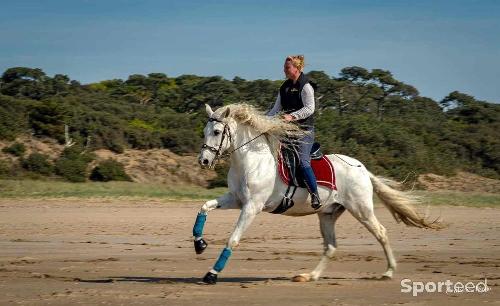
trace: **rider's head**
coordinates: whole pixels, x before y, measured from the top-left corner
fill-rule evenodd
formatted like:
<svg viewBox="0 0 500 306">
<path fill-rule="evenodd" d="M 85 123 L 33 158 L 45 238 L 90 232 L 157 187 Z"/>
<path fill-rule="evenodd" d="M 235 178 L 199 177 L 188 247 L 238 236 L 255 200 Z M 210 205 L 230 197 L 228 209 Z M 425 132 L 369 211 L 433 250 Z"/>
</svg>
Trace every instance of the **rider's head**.
<svg viewBox="0 0 500 306">
<path fill-rule="evenodd" d="M 289 79 L 293 80 L 297 80 L 303 70 L 304 66 L 304 56 L 302 55 L 291 55 L 286 58 L 284 65 L 284 70 L 285 76 Z"/>
</svg>

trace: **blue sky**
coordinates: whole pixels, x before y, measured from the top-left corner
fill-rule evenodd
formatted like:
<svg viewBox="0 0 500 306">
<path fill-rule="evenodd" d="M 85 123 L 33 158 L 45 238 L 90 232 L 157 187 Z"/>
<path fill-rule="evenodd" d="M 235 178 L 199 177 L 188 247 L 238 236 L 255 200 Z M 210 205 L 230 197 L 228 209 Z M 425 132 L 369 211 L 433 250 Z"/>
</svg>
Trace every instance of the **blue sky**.
<svg viewBox="0 0 500 306">
<path fill-rule="evenodd" d="M 282 62 L 287 54 L 305 54 L 307 63 L 306 71 L 321 70 L 332 76 L 337 76 L 341 68 L 355 65 L 370 69 L 379 68 L 390 70 L 397 79 L 417 87 L 423 95 L 439 100 L 453 90 L 458 90 L 472 95 L 479 99 L 500 103 L 500 1 L 446 0 L 382 1 L 378 0 L 324 1 L 232 1 L 86 0 L 61 0 L 14 1 L 0 0 L 0 73 L 9 67 L 24 66 L 41 68 L 48 74 L 62 73 L 84 83 L 116 78 L 126 79 L 128 75 L 138 73 L 163 72 L 170 76 L 185 74 L 207 75 L 220 75 L 228 79 L 238 76 L 248 79 L 282 79 Z"/>
</svg>

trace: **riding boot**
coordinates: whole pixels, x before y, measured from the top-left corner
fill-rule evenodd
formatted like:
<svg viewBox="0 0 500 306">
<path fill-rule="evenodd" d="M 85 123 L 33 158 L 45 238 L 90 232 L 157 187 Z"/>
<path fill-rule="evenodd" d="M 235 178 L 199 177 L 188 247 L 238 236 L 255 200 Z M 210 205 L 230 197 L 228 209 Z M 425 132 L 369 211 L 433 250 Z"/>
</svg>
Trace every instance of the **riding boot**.
<svg viewBox="0 0 500 306">
<path fill-rule="evenodd" d="M 301 166 L 304 176 L 305 182 L 308 190 L 311 196 L 311 204 L 312 208 L 316 210 L 320 208 L 321 204 L 318 192 L 316 178 L 314 173 L 311 167 L 309 166 Z"/>
</svg>

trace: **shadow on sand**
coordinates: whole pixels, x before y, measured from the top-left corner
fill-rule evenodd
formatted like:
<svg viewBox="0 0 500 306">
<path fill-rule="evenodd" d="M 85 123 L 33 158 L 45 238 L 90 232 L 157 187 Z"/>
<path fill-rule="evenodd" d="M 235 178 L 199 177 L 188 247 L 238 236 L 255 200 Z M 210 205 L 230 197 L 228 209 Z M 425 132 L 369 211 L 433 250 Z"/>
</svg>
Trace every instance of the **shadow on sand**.
<svg viewBox="0 0 500 306">
<path fill-rule="evenodd" d="M 116 277 L 111 277 L 99 279 L 83 279 L 77 278 L 73 280 L 75 281 L 87 283 L 101 283 L 124 282 L 156 283 L 159 284 L 204 284 L 201 278 L 197 277 L 189 277 L 185 278 L 181 277 L 153 277 L 131 276 L 118 276 Z M 218 283 L 257 283 L 261 282 L 263 283 L 272 281 L 289 282 L 292 280 L 286 277 L 222 277 L 218 279 Z M 320 279 L 330 281 L 334 280 L 359 281 L 368 280 L 372 281 L 387 280 L 387 278 L 374 276 L 372 277 L 346 278 L 340 277 L 324 277 Z"/>
<path fill-rule="evenodd" d="M 205 284 L 202 282 L 202 278 L 196 277 L 183 278 L 181 277 L 152 277 L 130 276 L 120 276 L 116 277 L 111 277 L 99 279 L 82 279 L 78 278 L 74 281 L 89 283 L 100 283 L 123 282 L 138 282 L 147 283 L 170 284 Z M 253 283 L 257 282 L 280 281 L 290 281 L 290 278 L 280 277 L 222 277 L 218 279 L 218 283 Z"/>
</svg>

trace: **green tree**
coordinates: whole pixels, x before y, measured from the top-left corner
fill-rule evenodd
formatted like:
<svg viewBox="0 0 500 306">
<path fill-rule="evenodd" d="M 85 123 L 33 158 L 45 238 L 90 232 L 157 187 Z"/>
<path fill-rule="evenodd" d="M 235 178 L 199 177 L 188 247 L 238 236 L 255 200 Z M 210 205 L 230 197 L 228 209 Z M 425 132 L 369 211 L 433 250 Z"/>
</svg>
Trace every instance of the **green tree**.
<svg viewBox="0 0 500 306">
<path fill-rule="evenodd" d="M 64 142 L 64 127 L 68 114 L 68 108 L 64 104 L 59 101 L 53 100 L 44 100 L 35 104 L 29 113 L 29 122 L 36 135 L 42 135 L 51 137 L 57 139 L 60 143 Z"/>
<path fill-rule="evenodd" d="M 21 96 L 39 100 L 46 95 L 48 90 L 46 82 L 48 78 L 42 70 L 37 68 L 36 69 L 25 67 L 14 67 L 6 70 L 1 77 L 1 83 L 0 92 L 5 95 L 14 96 Z"/>
</svg>

